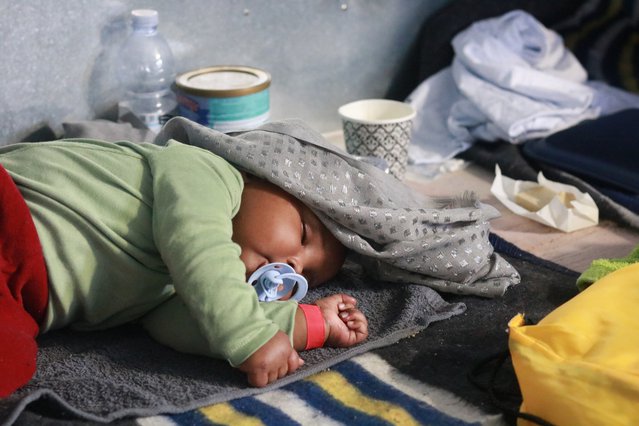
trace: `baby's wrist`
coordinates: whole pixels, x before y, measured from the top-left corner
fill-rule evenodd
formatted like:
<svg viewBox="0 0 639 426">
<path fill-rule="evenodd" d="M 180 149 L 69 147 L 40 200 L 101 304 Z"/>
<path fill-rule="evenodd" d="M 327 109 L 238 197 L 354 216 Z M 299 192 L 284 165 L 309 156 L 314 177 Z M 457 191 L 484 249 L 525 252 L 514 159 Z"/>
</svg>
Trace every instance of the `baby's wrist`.
<svg viewBox="0 0 639 426">
<path fill-rule="evenodd" d="M 323 347 L 329 335 L 330 327 L 324 317 L 321 310 L 318 305 L 299 304 L 298 306 L 304 316 L 306 324 L 306 340 L 304 349 L 306 350 L 316 348 Z"/>
</svg>

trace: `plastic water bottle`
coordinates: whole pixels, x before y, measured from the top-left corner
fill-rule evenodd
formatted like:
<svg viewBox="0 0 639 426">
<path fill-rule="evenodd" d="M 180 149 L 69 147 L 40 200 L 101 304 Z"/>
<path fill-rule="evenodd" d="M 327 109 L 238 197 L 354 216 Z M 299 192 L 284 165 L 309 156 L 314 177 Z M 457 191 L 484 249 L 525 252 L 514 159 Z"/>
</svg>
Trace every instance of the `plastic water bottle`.
<svg viewBox="0 0 639 426">
<path fill-rule="evenodd" d="M 139 9 L 131 11 L 133 31 L 121 47 L 119 54 L 118 74 L 119 80 L 125 92 L 123 100 L 118 104 L 119 116 L 123 116 L 126 112 L 130 111 L 150 129 L 156 132 L 160 129 L 166 119 L 166 115 L 173 111 L 177 105 L 175 93 L 171 89 L 175 76 L 175 68 L 173 56 L 169 46 L 157 29 L 159 20 L 157 11 L 146 9 Z"/>
</svg>

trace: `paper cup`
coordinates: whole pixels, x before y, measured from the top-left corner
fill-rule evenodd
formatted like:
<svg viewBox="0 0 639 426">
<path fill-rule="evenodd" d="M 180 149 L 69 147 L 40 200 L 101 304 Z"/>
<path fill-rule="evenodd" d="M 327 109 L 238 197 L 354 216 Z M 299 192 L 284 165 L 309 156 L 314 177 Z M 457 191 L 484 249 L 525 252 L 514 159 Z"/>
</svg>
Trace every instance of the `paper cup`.
<svg viewBox="0 0 639 426">
<path fill-rule="evenodd" d="M 384 159 L 388 164 L 390 173 L 398 179 L 403 180 L 405 173 L 408 155 L 407 150 L 411 135 L 412 121 L 416 113 L 412 106 L 403 102 L 381 99 L 368 99 L 353 102 L 340 107 L 338 112 L 342 119 L 345 143 L 346 149 L 350 154 L 367 157 L 373 156 Z"/>
</svg>

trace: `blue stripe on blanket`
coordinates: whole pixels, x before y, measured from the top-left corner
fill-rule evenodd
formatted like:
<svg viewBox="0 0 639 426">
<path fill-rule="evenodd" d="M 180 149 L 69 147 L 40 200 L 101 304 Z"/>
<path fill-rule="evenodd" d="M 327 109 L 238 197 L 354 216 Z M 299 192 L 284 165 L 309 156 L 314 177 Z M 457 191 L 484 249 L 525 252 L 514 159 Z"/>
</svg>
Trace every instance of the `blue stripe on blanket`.
<svg viewBox="0 0 639 426">
<path fill-rule="evenodd" d="M 357 386 L 362 393 L 372 398 L 395 404 L 403 408 L 422 424 L 435 424 L 443 426 L 457 426 L 476 425 L 479 423 L 468 423 L 456 418 L 451 417 L 443 413 L 424 402 L 415 399 L 409 396 L 384 382 L 379 380 L 356 363 L 350 361 L 346 361 L 335 366 L 334 369 L 340 373 L 352 384 Z"/>
<path fill-rule="evenodd" d="M 316 384 L 308 380 L 301 380 L 284 388 L 295 393 L 306 402 L 324 414 L 340 422 L 347 424 L 374 425 L 386 426 L 389 424 L 376 416 L 370 416 L 363 412 L 346 406 L 340 402 Z"/>
<path fill-rule="evenodd" d="M 296 424 L 294 421 L 278 408 L 261 402 L 253 397 L 247 397 L 229 401 L 229 403 L 237 410 L 243 413 L 260 419 L 266 426 L 278 426 Z"/>
</svg>

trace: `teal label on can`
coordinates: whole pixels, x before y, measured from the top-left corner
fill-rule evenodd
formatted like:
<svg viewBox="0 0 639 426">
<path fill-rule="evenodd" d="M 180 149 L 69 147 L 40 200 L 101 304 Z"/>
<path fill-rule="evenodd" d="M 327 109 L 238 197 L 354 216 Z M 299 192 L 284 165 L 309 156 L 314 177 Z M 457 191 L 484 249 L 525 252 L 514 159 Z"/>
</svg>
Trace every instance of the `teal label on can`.
<svg viewBox="0 0 639 426">
<path fill-rule="evenodd" d="M 201 124 L 214 128 L 222 128 L 233 127 L 232 123 L 237 122 L 241 122 L 243 127 L 255 127 L 265 122 L 268 116 L 270 106 L 269 89 L 267 88 L 259 92 L 243 96 L 219 98 L 207 98 L 184 93 L 178 95 L 180 114 Z"/>
</svg>

